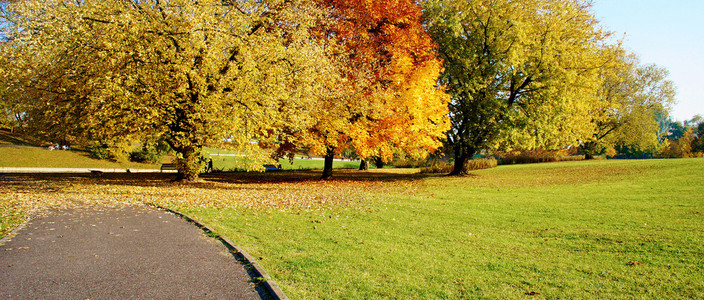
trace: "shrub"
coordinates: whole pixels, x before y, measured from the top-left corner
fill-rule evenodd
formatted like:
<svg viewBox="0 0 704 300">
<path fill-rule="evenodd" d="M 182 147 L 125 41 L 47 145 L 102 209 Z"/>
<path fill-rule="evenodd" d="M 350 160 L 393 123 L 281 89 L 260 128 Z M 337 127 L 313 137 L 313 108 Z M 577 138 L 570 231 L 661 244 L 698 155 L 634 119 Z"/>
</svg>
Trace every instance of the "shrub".
<svg viewBox="0 0 704 300">
<path fill-rule="evenodd" d="M 498 162 L 495 158 L 491 157 L 489 158 L 484 158 L 474 159 L 467 162 L 467 170 L 477 170 L 493 168 L 498 166 Z"/>
<path fill-rule="evenodd" d="M 391 162 L 392 165 L 397 168 L 419 168 L 428 167 L 432 165 L 432 163 L 426 159 L 414 159 L 402 158 L 398 158 Z"/>
<path fill-rule="evenodd" d="M 421 168 L 420 173 L 423 174 L 428 174 L 449 173 L 453 171 L 454 167 L 452 163 L 441 161 L 434 161 L 431 166 Z M 493 168 L 498 166 L 498 161 L 492 157 L 487 158 L 479 158 L 468 161 L 466 166 L 468 170 L 477 170 L 484 169 Z"/>
<path fill-rule="evenodd" d="M 122 141 L 93 141 L 88 143 L 86 149 L 89 153 L 92 158 L 98 159 L 109 160 L 117 162 L 123 162 L 127 160 L 130 156 L 130 149 L 132 149 L 132 143 L 126 139 Z"/>
<path fill-rule="evenodd" d="M 93 143 L 87 146 L 87 150 L 92 158 L 106 160 L 110 159 L 110 153 L 109 148 L 107 144 L 95 143 Z"/>
<path fill-rule="evenodd" d="M 518 164 L 543 163 L 546 162 L 571 161 L 577 161 L 586 159 L 584 155 L 569 155 L 562 151 L 548 151 L 538 149 L 540 150 L 524 151 L 517 154 L 496 153 L 501 157 L 498 162 L 499 165 Z"/>
<path fill-rule="evenodd" d="M 449 163 L 445 162 L 436 162 L 431 165 L 426 167 L 421 168 L 420 173 L 423 174 L 431 174 L 446 173 L 450 173 L 453 169 L 453 165 Z"/>
<path fill-rule="evenodd" d="M 163 160 L 163 156 L 169 152 L 169 147 L 164 143 L 157 143 L 155 146 L 149 143 L 145 143 L 139 150 L 134 151 L 130 153 L 130 161 L 144 163 L 159 163 Z"/>
</svg>

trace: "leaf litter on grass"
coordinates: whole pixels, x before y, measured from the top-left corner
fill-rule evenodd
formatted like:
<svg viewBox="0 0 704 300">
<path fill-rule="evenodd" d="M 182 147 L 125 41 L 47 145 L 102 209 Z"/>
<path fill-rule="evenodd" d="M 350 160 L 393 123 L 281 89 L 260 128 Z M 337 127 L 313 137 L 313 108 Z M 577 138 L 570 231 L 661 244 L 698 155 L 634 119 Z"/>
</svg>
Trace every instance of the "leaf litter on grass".
<svg viewBox="0 0 704 300">
<path fill-rule="evenodd" d="M 346 176 L 333 180 L 318 180 L 310 175 L 316 172 L 293 172 L 289 174 L 265 175 L 230 174 L 209 177 L 205 181 L 196 183 L 183 183 L 171 182 L 173 175 L 151 174 L 107 174 L 102 177 L 92 177 L 88 175 L 45 174 L 31 175 L 11 175 L 0 187 L 0 192 L 5 196 L 7 205 L 18 207 L 29 213 L 40 213 L 48 209 L 63 209 L 76 207 L 112 208 L 130 205 L 157 205 L 169 207 L 212 207 L 219 208 L 301 210 L 360 205 L 370 191 L 407 193 L 415 191 L 420 185 L 421 180 L 392 180 L 361 176 L 356 179 Z"/>
</svg>

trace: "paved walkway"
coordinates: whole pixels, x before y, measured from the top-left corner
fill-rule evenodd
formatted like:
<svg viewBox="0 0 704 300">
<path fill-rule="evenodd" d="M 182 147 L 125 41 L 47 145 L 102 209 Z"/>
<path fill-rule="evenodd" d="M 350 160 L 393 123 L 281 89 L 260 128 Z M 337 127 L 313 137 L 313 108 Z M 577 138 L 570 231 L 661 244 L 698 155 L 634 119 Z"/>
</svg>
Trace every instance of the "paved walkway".
<svg viewBox="0 0 704 300">
<path fill-rule="evenodd" d="M 266 293 L 257 289 L 245 269 L 219 241 L 204 235 L 200 229 L 173 214 L 154 209 L 138 207 L 128 207 L 119 209 L 80 209 L 50 212 L 47 216 L 37 217 L 20 230 L 16 236 L 0 247 L 0 299 L 73 299 L 174 298 L 261 299 Z"/>
</svg>

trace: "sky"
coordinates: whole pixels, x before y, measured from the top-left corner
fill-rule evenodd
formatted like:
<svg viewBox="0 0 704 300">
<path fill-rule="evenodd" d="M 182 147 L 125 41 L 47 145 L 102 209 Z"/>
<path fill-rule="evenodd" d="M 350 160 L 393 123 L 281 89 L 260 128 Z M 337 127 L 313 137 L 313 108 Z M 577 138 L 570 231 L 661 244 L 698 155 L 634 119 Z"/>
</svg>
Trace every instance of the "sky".
<svg viewBox="0 0 704 300">
<path fill-rule="evenodd" d="M 677 102 L 674 106 L 671 113 L 672 118 L 679 121 L 689 120 L 696 114 L 704 115 L 704 0 L 593 0 L 593 12 L 605 27 L 614 32 L 617 37 L 625 37 L 625 46 L 640 56 L 641 63 L 648 64 L 655 64 L 671 71 L 669 79 L 673 81 L 677 87 Z"/>
</svg>

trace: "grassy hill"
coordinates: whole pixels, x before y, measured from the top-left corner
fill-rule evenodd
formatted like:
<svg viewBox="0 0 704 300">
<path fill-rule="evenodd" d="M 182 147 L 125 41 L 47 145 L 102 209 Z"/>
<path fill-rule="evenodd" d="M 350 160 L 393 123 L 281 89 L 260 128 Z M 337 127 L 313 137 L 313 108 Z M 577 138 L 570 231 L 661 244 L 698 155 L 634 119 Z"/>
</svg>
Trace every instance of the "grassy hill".
<svg viewBox="0 0 704 300">
<path fill-rule="evenodd" d="M 129 168 L 136 169 L 158 169 L 159 165 L 135 163 L 128 162 L 120 163 L 103 160 L 93 159 L 85 151 L 73 150 L 68 151 L 60 150 L 49 151 L 46 147 L 40 147 L 40 142 L 30 137 L 14 134 L 0 129 L 0 167 L 32 167 L 55 168 L 95 168 L 118 169 L 125 169 Z"/>
<path fill-rule="evenodd" d="M 159 169 L 159 165 L 136 163 L 127 162 L 123 163 L 119 163 L 103 160 L 92 159 L 87 152 L 73 150 L 69 151 L 58 150 L 50 151 L 45 148 L 35 147 L 4 147 L 0 146 L 0 167 L 31 167 L 54 168 L 95 168 L 118 169 Z"/>
</svg>

